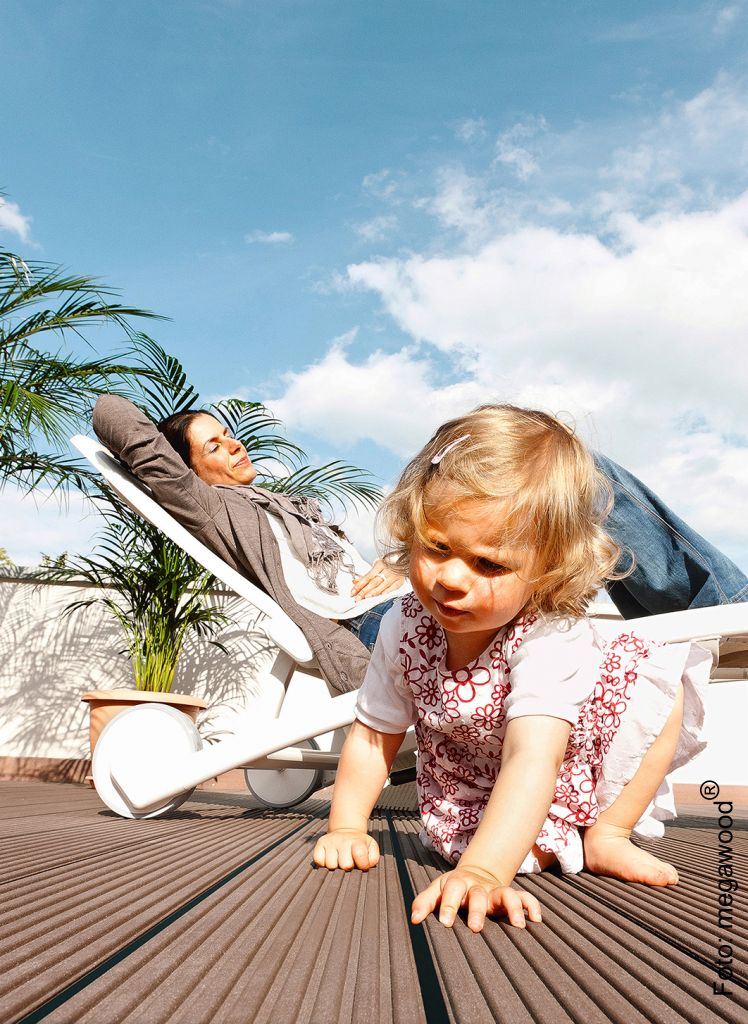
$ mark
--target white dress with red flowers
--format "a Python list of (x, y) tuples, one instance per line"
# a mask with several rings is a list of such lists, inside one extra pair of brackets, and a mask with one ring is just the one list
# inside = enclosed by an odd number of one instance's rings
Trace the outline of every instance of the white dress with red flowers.
[[(680, 680), (684, 685), (685, 699), (683, 724), (672, 770), (692, 759), (703, 748), (704, 688), (708, 682), (712, 655), (694, 644), (661, 645), (625, 632), (607, 643), (598, 638), (589, 619), (544, 618), (533, 612), (502, 628), (486, 651), (467, 667), (453, 672), (446, 668), (446, 638), (440, 626), (412, 594), (397, 602), (384, 618), (370, 666), (358, 697), (357, 718), (375, 730), (396, 734), (415, 724), (418, 747), (418, 794), (423, 825), (421, 841), (455, 863), (472, 839), (499, 772), (506, 723), (515, 717), (545, 715), (570, 721), (572, 728), (550, 810), (536, 841), (539, 849), (554, 854), (565, 872), (578, 872), (584, 864), (579, 828), (594, 824), (600, 811), (608, 807), (635, 773), (644, 754), (661, 731), (672, 709)], [(641, 836), (662, 834), (662, 819), (675, 815), (667, 781), (635, 829)], [(531, 850), (520, 867), (520, 873), (540, 870)]]

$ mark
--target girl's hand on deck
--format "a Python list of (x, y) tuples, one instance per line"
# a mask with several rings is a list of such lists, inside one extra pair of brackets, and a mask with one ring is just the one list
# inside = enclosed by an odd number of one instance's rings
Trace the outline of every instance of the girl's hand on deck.
[(385, 594), (400, 587), (404, 581), (403, 576), (396, 572), (381, 559), (377, 559), (373, 564), (371, 569), (364, 576), (355, 578), (352, 589), (352, 596), (359, 600)]
[(462, 907), (468, 907), (468, 927), (475, 932), (481, 931), (487, 915), (505, 914), (512, 926), (525, 928), (525, 910), (531, 922), (541, 923), (541, 907), (535, 897), (525, 892), (503, 884), (487, 871), (477, 867), (461, 867), (442, 874), (417, 896), (413, 903), (411, 920), (413, 924), (419, 924), (439, 906), (439, 922), (448, 927), (452, 926), (458, 910)]
[(379, 848), (375, 840), (366, 833), (355, 829), (345, 829), (341, 828), (329, 832), (317, 841), (313, 854), (313, 861), (318, 866), (333, 869), (351, 870), (354, 866), (365, 871), (373, 867), (378, 863), (380, 856)]

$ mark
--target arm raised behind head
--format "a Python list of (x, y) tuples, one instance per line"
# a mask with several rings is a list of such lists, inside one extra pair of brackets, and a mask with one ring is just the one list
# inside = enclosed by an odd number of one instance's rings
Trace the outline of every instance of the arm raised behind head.
[(159, 503), (191, 532), (198, 533), (216, 516), (224, 505), (219, 492), (204, 482), (188, 467), (151, 420), (132, 403), (126, 399), (116, 395), (103, 395), (97, 401), (93, 416), (93, 428), (99, 439), (114, 455), (123, 462), (140, 481), (148, 486)]

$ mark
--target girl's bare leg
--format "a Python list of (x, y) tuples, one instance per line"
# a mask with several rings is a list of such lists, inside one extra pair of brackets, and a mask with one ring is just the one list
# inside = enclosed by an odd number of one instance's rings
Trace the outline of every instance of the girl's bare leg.
[(683, 689), (681, 685), (672, 711), (661, 733), (648, 750), (634, 776), (626, 785), (611, 806), (601, 813), (595, 825), (587, 829), (584, 835), (585, 867), (596, 873), (656, 886), (676, 884), (679, 878), (675, 868), (634, 845), (630, 840), (631, 831), (652, 799), (669, 769), (676, 749), (683, 715)]

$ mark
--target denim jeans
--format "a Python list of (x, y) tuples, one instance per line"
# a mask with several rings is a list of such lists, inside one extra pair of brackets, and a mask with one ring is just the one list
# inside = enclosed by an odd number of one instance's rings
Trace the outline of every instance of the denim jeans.
[(359, 616), (341, 621), (342, 625), (349, 629), (369, 650), (373, 651), (383, 616), (394, 603), (394, 599), (389, 599), (371, 609)]
[(735, 564), (674, 514), (659, 498), (634, 476), (600, 453), (594, 453), (596, 463), (613, 487), (614, 505), (605, 523), (605, 529), (624, 551), (617, 569), (623, 570), (630, 565), (632, 552), (636, 562), (633, 572), (623, 580), (611, 582), (607, 588), (611, 598), (623, 616), (627, 618), (748, 600), (748, 579)]

